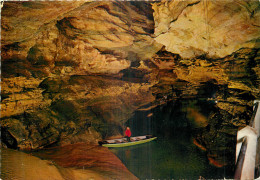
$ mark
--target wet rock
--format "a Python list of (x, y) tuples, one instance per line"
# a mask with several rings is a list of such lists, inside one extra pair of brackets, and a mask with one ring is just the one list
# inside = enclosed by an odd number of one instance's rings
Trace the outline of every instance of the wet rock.
[(2, 159), (1, 164), (2, 164), (1, 169), (1, 178), (6, 179), (14, 179), (12, 178), (19, 179), (46, 179), (55, 177), (58, 180), (63, 180), (62, 176), (59, 172), (59, 170), (56, 166), (50, 162), (52, 161), (41, 160), (41, 159), (31, 155), (15, 150), (7, 149), (3, 149), (1, 152)]
[[(17, 179), (52, 179), (54, 178), (59, 180), (68, 179), (74, 180), (79, 179), (122, 179), (124, 176), (124, 179), (137, 179), (122, 163), (115, 155), (107, 149), (99, 149), (102, 147), (96, 147), (80, 144), (78, 144), (71, 149), (70, 146), (65, 147), (62, 149), (56, 149), (34, 153), (27, 154), (23, 152), (7, 149), (3, 149), (1, 155), (3, 158), (1, 162), (2, 166), (1, 173), (1, 178), (8, 179), (16, 178)], [(79, 162), (78, 158), (82, 159), (80, 164), (75, 164), (76, 161)], [(49, 156), (48, 153), (51, 153), (55, 156)], [(99, 158), (97, 158), (96, 154), (100, 154)], [(35, 154), (39, 157), (34, 156)], [(69, 163), (65, 161), (70, 161)], [(102, 171), (104, 173), (99, 173)], [(56, 156), (56, 158), (52, 159)]]
[[(84, 143), (77, 143), (77, 144), (62, 146), (64, 147), (59, 147), (51, 148), (33, 152), (33, 155), (51, 161), (59, 166), (61, 169), (62, 174), (66, 177), (72, 177), (71, 179), (76, 179), (77, 175), (82, 174), (86, 176), (85, 170), (91, 174), (96, 176), (102, 179), (136, 179), (136, 177), (130, 172), (127, 169), (119, 159), (110, 151), (106, 148), (101, 146), (91, 145)], [(73, 173), (75, 177), (73, 178)]]

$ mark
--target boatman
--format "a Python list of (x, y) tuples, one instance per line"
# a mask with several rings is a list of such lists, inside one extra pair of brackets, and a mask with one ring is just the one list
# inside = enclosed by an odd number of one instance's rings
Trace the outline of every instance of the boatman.
[(127, 127), (125, 133), (125, 137), (126, 137), (128, 142), (130, 142), (131, 132), (129, 127)]

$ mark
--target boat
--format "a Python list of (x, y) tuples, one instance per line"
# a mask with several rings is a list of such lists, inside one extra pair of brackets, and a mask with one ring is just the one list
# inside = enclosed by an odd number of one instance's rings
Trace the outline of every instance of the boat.
[(153, 140), (157, 138), (158, 137), (154, 137), (151, 135), (143, 135), (145, 136), (130, 137), (130, 141), (126, 141), (128, 140), (126, 138), (114, 139), (101, 141), (97, 142), (99, 143), (99, 145), (106, 147), (123, 147), (136, 145), (141, 144), (152, 141)]

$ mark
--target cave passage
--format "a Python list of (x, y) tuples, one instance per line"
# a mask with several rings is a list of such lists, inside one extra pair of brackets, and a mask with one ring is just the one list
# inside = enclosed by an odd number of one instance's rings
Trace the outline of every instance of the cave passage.
[[(260, 6), (259, 1), (213, 1), (209, 0), (171, 1), (104, 1), (37, 1), (33, 2), (13, 1), (1, 3), (1, 115), (0, 119), (1, 133), (1, 147), (8, 149), (5, 153), (8, 158), (6, 162), (10, 163), (20, 171), (24, 160), (13, 157), (26, 157), (15, 152), (44, 149), (42, 154), (47, 155), (47, 149), (57, 147), (62, 148), (48, 158), (67, 162), (75, 169), (87, 165), (91, 169), (98, 166), (97, 172), (113, 179), (125, 179), (128, 171), (121, 162), (139, 179), (197, 179), (201, 176), (208, 179), (233, 178), (237, 130), (249, 124), (254, 100), (260, 99), (260, 53), (259, 48)], [(126, 126), (130, 126), (133, 136), (145, 135), (149, 134), (157, 136), (157, 140), (142, 145), (127, 148), (111, 149), (112, 153), (106, 148), (98, 145), (98, 141), (121, 136)], [(117, 164), (113, 164), (118, 158), (122, 159)], [(34, 163), (33, 171), (39, 169)], [(12, 179), (16, 175), (10, 173)], [(108, 154), (112, 159), (106, 159)], [(17, 166), (20, 159), (22, 164)], [(110, 175), (115, 169), (114, 176)]]
[[(183, 100), (172, 101), (148, 111), (142, 111), (136, 112), (135, 116), (126, 123), (132, 130), (134, 136), (149, 134), (151, 134), (158, 137), (158, 139), (152, 142), (141, 145), (110, 150), (116, 154), (133, 174), (142, 179), (149, 178), (155, 178), (178, 179), (180, 178), (197, 179), (201, 176), (205, 178), (233, 178), (233, 159), (228, 158), (233, 151), (229, 152), (224, 149), (223, 151), (221, 144), (217, 152), (219, 152), (224, 160), (229, 162), (225, 166), (217, 167), (211, 163), (208, 158), (208, 152), (202, 150), (193, 143), (194, 140), (199, 132), (208, 128), (209, 124), (205, 127), (205, 123), (197, 122), (204, 117), (206, 121), (212, 112), (213, 114), (215, 110), (215, 102), (204, 99), (200, 100), (196, 99), (181, 99)], [(231, 137), (227, 137), (225, 141), (229, 142)]]

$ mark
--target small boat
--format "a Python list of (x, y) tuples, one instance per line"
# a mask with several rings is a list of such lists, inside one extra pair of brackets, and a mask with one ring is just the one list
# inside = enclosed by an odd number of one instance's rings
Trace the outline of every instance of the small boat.
[(157, 138), (158, 137), (154, 137), (151, 135), (144, 135), (146, 136), (142, 136), (132, 137), (131, 136), (130, 141), (126, 141), (128, 140), (125, 138), (116, 139), (100, 141), (98, 142), (100, 146), (101, 145), (105, 147), (123, 147), (130, 146), (134, 145), (141, 144), (152, 141), (153, 140)]

